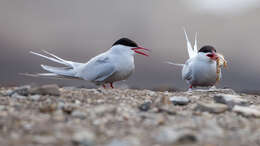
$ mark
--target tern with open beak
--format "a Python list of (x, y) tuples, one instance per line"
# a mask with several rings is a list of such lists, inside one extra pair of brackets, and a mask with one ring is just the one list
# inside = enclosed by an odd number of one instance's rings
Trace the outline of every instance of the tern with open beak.
[(43, 51), (50, 56), (45, 56), (41, 54), (33, 52), (29, 52), (36, 55), (47, 59), (60, 64), (65, 65), (65, 67), (54, 67), (45, 65), (41, 65), (42, 68), (50, 73), (27, 74), (25, 75), (40, 77), (46, 77), (74, 79), (80, 79), (89, 81), (94, 83), (97, 85), (103, 85), (104, 89), (106, 87), (105, 84), (109, 83), (112, 89), (113, 87), (113, 83), (117, 81), (126, 80), (133, 72), (135, 68), (134, 59), (134, 54), (140, 54), (145, 56), (149, 56), (140, 50), (145, 50), (149, 51), (149, 49), (144, 48), (140, 47), (133, 41), (127, 38), (121, 38), (115, 42), (109, 50), (94, 57), (87, 62), (83, 63), (74, 62), (62, 59), (46, 51)]
[(207, 87), (211, 86), (215, 87), (215, 84), (220, 80), (221, 76), (221, 68), (222, 66), (226, 67), (227, 63), (222, 54), (217, 53), (215, 48), (211, 46), (207, 45), (202, 47), (198, 52), (197, 47), (197, 35), (196, 33), (194, 48), (192, 48), (192, 46), (189, 40), (186, 32), (184, 28), (184, 31), (187, 43), (188, 55), (189, 53), (189, 59), (184, 63), (186, 64), (178, 64), (171, 62), (166, 62), (169, 64), (175, 65), (183, 67), (182, 72), (182, 79), (186, 81), (189, 85), (189, 90), (190, 90), (194, 87)]

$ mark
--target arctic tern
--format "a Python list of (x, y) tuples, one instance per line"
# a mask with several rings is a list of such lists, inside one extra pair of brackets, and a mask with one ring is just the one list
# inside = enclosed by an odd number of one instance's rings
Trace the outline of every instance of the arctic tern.
[(115, 42), (109, 50), (94, 57), (85, 63), (81, 63), (65, 60), (57, 56), (46, 51), (43, 52), (50, 56), (47, 56), (37, 53), (31, 51), (30, 53), (47, 59), (60, 64), (65, 65), (65, 67), (54, 67), (45, 65), (41, 65), (42, 68), (50, 73), (27, 74), (25, 75), (40, 77), (49, 77), (71, 79), (77, 79), (86, 80), (94, 83), (97, 85), (103, 85), (104, 89), (106, 87), (105, 84), (108, 83), (110, 84), (111, 88), (114, 88), (113, 83), (117, 81), (126, 80), (133, 72), (135, 68), (134, 59), (134, 54), (140, 54), (145, 56), (149, 56), (145, 53), (139, 50), (145, 50), (149, 51), (149, 49), (143, 48), (138, 46), (137, 43), (127, 38), (121, 38)]
[(182, 79), (186, 81), (187, 82), (189, 86), (189, 90), (190, 90), (194, 87), (207, 87), (211, 86), (215, 87), (216, 82), (221, 78), (221, 68), (219, 68), (223, 66), (226, 67), (226, 61), (222, 55), (216, 52), (216, 49), (212, 46), (208, 45), (204, 46), (198, 51), (197, 42), (197, 34), (196, 32), (195, 39), (195, 43), (193, 49), (186, 32), (184, 28), (185, 37), (187, 42), (187, 46), (189, 57), (189, 59), (184, 63), (186, 64), (177, 64), (172, 62), (168, 62), (166, 63), (178, 66), (182, 66)]

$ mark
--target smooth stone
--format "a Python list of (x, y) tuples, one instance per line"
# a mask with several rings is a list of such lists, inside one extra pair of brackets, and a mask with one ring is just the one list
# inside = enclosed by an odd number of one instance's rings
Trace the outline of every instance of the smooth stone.
[(252, 105), (249, 107), (260, 111), (260, 105)]
[(56, 142), (56, 138), (53, 136), (34, 136), (33, 138), (33, 142), (34, 141), (41, 144), (48, 144), (55, 143)]
[(18, 95), (27, 96), (29, 95), (29, 89), (32, 87), (28, 85), (24, 85), (26, 86), (21, 86), (15, 89), (14, 92), (20, 94)]
[(250, 116), (258, 118), (260, 118), (260, 110), (250, 107), (246, 107), (237, 105), (235, 105), (232, 110), (233, 111), (244, 116), (250, 117)]
[(12, 96), (13, 93), (14, 95), (14, 91), (10, 89), (2, 91), (2, 95), (5, 96)]
[(105, 105), (99, 105), (93, 108), (93, 112), (92, 113), (98, 116), (103, 116), (108, 113), (116, 113), (117, 111), (117, 110), (116, 106), (111, 105), (107, 104), (103, 104)]
[(18, 99), (25, 99), (27, 97), (17, 94), (19, 93), (14, 93), (11, 97), (11, 98)]
[(81, 129), (81, 131), (74, 133), (73, 137), (72, 138), (72, 142), (78, 145), (85, 146), (94, 146), (96, 142), (95, 143), (96, 137), (96, 135), (90, 131), (83, 130), (83, 132)]
[(150, 96), (156, 96), (157, 95), (156, 92), (153, 91), (149, 91), (147, 94)]
[(39, 111), (43, 113), (52, 113), (56, 111), (57, 109), (57, 105), (53, 103), (52, 104), (42, 105), (39, 107)]
[(35, 101), (37, 101), (42, 97), (39, 95), (31, 95), (33, 96), (29, 96), (28, 99)]
[(63, 109), (65, 107), (65, 103), (60, 101), (57, 103), (57, 108), (59, 109)]
[(11, 89), (7, 90), (7, 91), (5, 95), (10, 96), (14, 95), (15, 93), (20, 95), (23, 96), (28, 96), (29, 94), (29, 89), (32, 88), (28, 85), (24, 85), (26, 86), (21, 86), (14, 89), (15, 90), (9, 90)]
[(149, 110), (151, 107), (151, 102), (146, 102), (142, 104), (138, 107), (140, 111), (145, 111), (145, 112)]
[(74, 102), (76, 105), (80, 105), (81, 103), (79, 100), (75, 100)]
[(169, 128), (164, 128), (160, 130), (159, 130), (157, 134), (154, 137), (157, 142), (161, 144), (170, 144), (187, 143), (196, 143), (198, 140), (197, 136), (191, 131), (189, 130), (176, 130)]
[(172, 96), (171, 98), (170, 96), (170, 101), (175, 105), (187, 105), (190, 101), (187, 97), (181, 96)]
[(219, 95), (215, 95), (214, 98), (215, 102), (220, 103), (226, 104), (231, 108), (235, 105), (248, 105), (249, 103), (246, 99), (242, 99), (241, 96), (237, 95), (225, 94), (217, 94)]
[(76, 118), (83, 119), (87, 118), (86, 117), (86, 113), (83, 112), (78, 110), (76, 110), (72, 112), (71, 115), (72, 116)]
[(0, 111), (5, 110), (6, 109), (4, 105), (0, 105)]
[(160, 113), (166, 113), (170, 115), (176, 115), (177, 114), (176, 109), (173, 108), (173, 106), (165, 105), (161, 106), (156, 108), (158, 108), (157, 112)]
[(65, 121), (66, 117), (65, 119), (65, 115), (64, 115), (62, 110), (57, 110), (55, 111), (54, 111), (52, 115), (54, 120), (56, 121), (60, 121), (61, 122)]
[(119, 140), (115, 139), (111, 141), (107, 146), (132, 146), (129, 142), (124, 140)]
[(121, 139), (118, 139), (116, 138), (109, 142), (106, 146), (141, 146), (144, 144), (141, 144), (140, 139), (138, 137), (134, 136), (135, 137), (127, 136), (129, 137), (125, 137)]
[(219, 114), (217, 113), (222, 113), (226, 111), (227, 109), (228, 111), (228, 106), (224, 104), (214, 103), (208, 103), (198, 102), (196, 108), (195, 106), (195, 110), (198, 110), (203, 112), (207, 111), (206, 112), (215, 113)]
[(31, 94), (35, 94), (46, 95), (58, 96), (60, 95), (59, 86), (55, 84), (50, 84), (52, 85), (44, 85), (40, 87), (36, 87), (31, 89), (30, 92)]

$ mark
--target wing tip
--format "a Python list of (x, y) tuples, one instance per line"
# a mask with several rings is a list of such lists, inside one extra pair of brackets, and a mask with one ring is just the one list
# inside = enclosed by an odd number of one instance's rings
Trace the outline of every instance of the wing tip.
[(45, 66), (47, 65), (41, 64), (39, 65), (43, 68), (47, 67)]
[(18, 75), (25, 76), (34, 77), (38, 77), (40, 75), (36, 74), (24, 73), (18, 73)]
[(176, 66), (184, 66), (184, 64), (172, 63), (174, 62), (169, 61), (165, 61), (164, 63)]
[(184, 31), (185, 33), (186, 31), (186, 30), (185, 26), (182, 26), (182, 28)]
[(183, 30), (187, 41), (189, 41), (187, 33), (185, 27), (183, 27)]
[(32, 51), (29, 51), (30, 54), (35, 54), (35, 55), (39, 53), (37, 53)]

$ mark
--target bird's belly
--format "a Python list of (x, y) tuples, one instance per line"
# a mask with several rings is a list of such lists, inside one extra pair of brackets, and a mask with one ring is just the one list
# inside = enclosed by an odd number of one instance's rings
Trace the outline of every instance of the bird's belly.
[(106, 80), (106, 82), (113, 82), (118, 81), (125, 80), (129, 77), (131, 76), (131, 75), (134, 71), (134, 66), (126, 66), (122, 67)]
[(117, 72), (115, 75), (115, 79), (116, 81), (123, 80), (127, 79), (133, 72), (133, 70), (128, 70), (125, 72)]
[(216, 69), (216, 65), (214, 64), (210, 64), (212, 65), (203, 65), (195, 67), (193, 69), (194, 73), (193, 71), (192, 84), (194, 86), (213, 86), (216, 82), (217, 76)]

